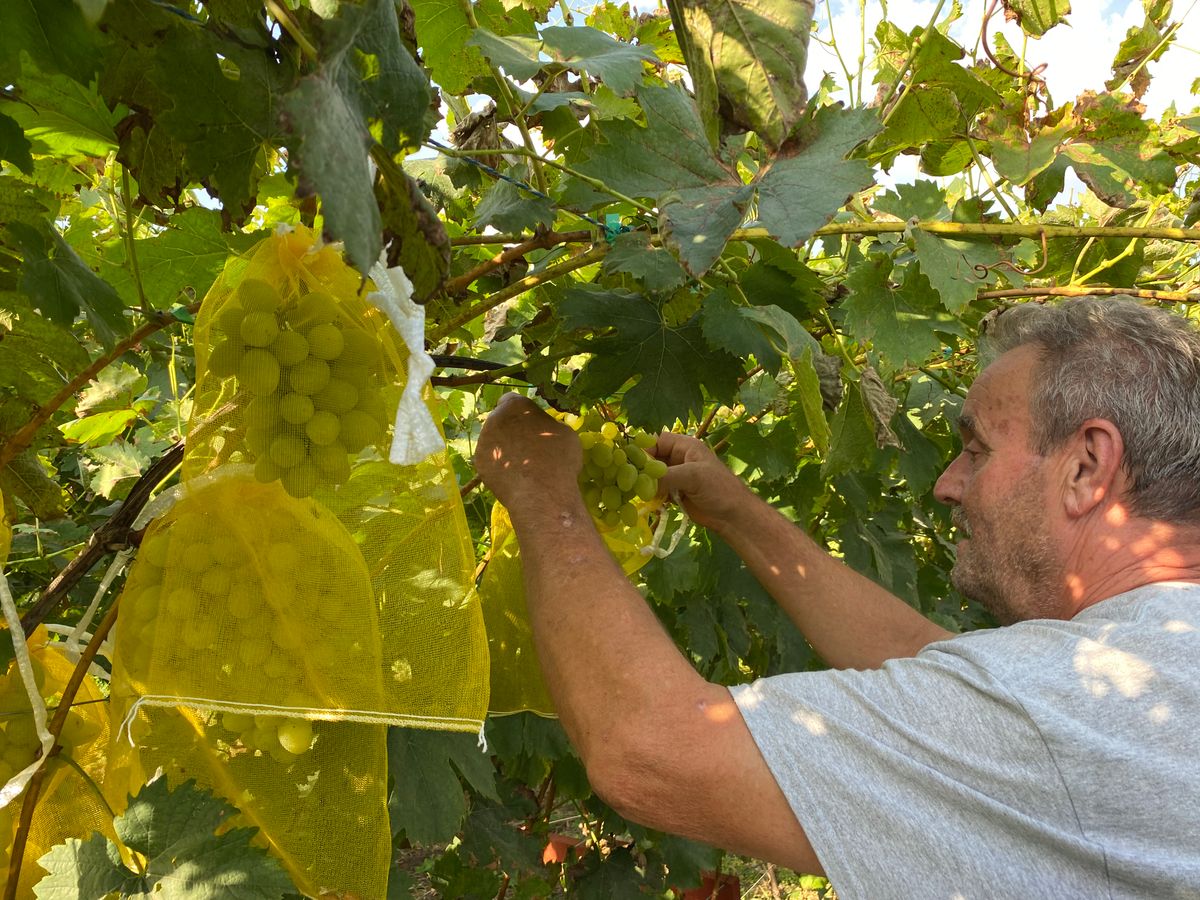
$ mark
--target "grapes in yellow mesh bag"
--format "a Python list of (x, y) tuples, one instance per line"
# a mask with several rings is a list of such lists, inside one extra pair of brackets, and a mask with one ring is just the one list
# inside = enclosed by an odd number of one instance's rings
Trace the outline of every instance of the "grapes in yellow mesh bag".
[[(658, 481), (667, 466), (650, 454), (656, 438), (643, 432), (627, 430), (593, 411), (584, 416), (567, 415), (562, 419), (578, 432), (585, 456), (580, 481), (582, 495), (600, 535), (627, 575), (632, 575), (649, 560), (653, 536), (648, 523), (649, 516), (659, 510)], [(553, 716), (554, 710), (535, 655), (525, 598), (519, 548), (507, 510), (497, 502), (492, 509), (489, 552), (478, 589), (483, 606), (491, 659), (491, 695), (488, 711), (497, 714), (526, 711)]]
[[(47, 873), (36, 862), (52, 848), (68, 838), (86, 838), (96, 831), (112, 836), (112, 824), (98, 785), (104, 780), (109, 733), (107, 704), (95, 681), (88, 675), (78, 690), (58, 741), (61, 747), (58, 756), (50, 757), (24, 850), (17, 896), (33, 896), (33, 885)], [(32, 707), (15, 660), (0, 677), (0, 785), (10, 785), (3, 795), (12, 797), (0, 810), (0, 882), (8, 869), (14, 836), (31, 764), (42, 755)], [(74, 664), (62, 650), (63, 644), (51, 642), (45, 628), (40, 626), (26, 640), (37, 689), (52, 719), (63, 690), (74, 671)], [(9, 635), (0, 631), (0, 641), (8, 643)]]
[(232, 260), (206, 297), (196, 322), (197, 393), (184, 468), (185, 479), (229, 461), (253, 463), (255, 475), (262, 482), (278, 481), (294, 497), (307, 497), (322, 487), (339, 486), (349, 478), (352, 460), (365, 450), (384, 447), (398, 395), (403, 352), (385, 316), (367, 302), (359, 274), (344, 264), (333, 246), (315, 247), (310, 231), (299, 229), (263, 240), (248, 257)]

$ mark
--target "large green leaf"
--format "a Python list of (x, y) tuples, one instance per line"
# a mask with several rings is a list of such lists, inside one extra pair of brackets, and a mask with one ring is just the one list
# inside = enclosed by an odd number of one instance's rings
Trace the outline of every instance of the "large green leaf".
[(560, 308), (564, 328), (600, 331), (611, 328), (613, 333), (595, 338), (583, 346), (594, 353), (572, 387), (585, 398), (603, 397), (618, 391), (632, 379), (636, 382), (624, 392), (623, 407), (631, 425), (649, 430), (668, 427), (678, 419), (702, 412), (705, 386), (715, 398), (731, 398), (736, 388), (736, 378), (741, 369), (734, 357), (708, 346), (696, 317), (680, 325), (668, 325), (659, 306), (644, 296), (620, 290), (605, 291), (577, 288), (568, 290)]
[(539, 58), (542, 42), (540, 36), (532, 35), (514, 35), (502, 36), (494, 34), (486, 28), (480, 27), (472, 32), (467, 44), (479, 48), (492, 64), (502, 68), (509, 77), (522, 81), (532, 78), (545, 64)]
[(660, 230), (665, 244), (675, 250), (688, 273), (697, 278), (703, 275), (722, 253), (728, 239), (741, 223), (753, 192), (753, 187), (735, 182), (726, 182), (717, 185), (667, 192), (660, 200)]
[(669, 252), (651, 246), (650, 236), (646, 232), (637, 231), (619, 234), (602, 262), (602, 271), (607, 275), (626, 273), (639, 280), (646, 289), (653, 292), (670, 291), (682, 285), (687, 279), (687, 274), (676, 260)]
[(34, 73), (21, 85), (21, 103), (7, 104), (6, 111), (21, 126), (37, 152), (71, 158), (86, 156), (102, 157), (118, 146), (114, 128), (126, 111), (122, 108), (112, 112), (94, 85), (84, 86), (65, 75)]
[(831, 478), (848, 472), (870, 468), (877, 453), (873, 427), (868, 415), (858, 385), (851, 385), (842, 404), (838, 407), (831, 424), (830, 446), (821, 470), (823, 478)]
[(167, 900), (212, 900), (235, 897), (245, 900), (274, 900), (294, 890), (281, 865), (263, 849), (250, 845), (255, 828), (227, 828), (227, 820), (237, 812), (226, 802), (196, 788), (194, 781), (187, 781), (172, 791), (162, 776), (143, 787), (113, 824), (122, 844), (146, 857), (144, 876), (126, 868), (116, 844), (98, 834), (84, 842), (72, 839), (50, 851), (37, 862), (50, 873), (34, 889), (39, 900), (92, 900), (118, 890), (123, 896), (153, 893)]
[(449, 840), (459, 829), (468, 810), (460, 773), (478, 793), (498, 801), (495, 791), (495, 775), (487, 756), (480, 752), (474, 735), (396, 728), (388, 731), (388, 767), (394, 781), (388, 804), (393, 834), (403, 833), (414, 843), (425, 844)]
[[(409, 5), (415, 15), (416, 34), (425, 64), (430, 68), (433, 81), (447, 93), (457, 95), (466, 93), (473, 80), (488, 76), (491, 71), (480, 49), (469, 43), (472, 29), (460, 0), (410, 0)], [(527, 10), (513, 4), (505, 4), (497, 0), (478, 0), (472, 6), (479, 25), (494, 35), (533, 34), (534, 20)]]
[(0, 0), (0, 80), (9, 85), (19, 80), (21, 52), (28, 54), (38, 68), (46, 72), (61, 72), (84, 85), (89, 82), (99, 62), (99, 36), (97, 30), (86, 21), (79, 4), (71, 0)]
[(784, 245), (795, 246), (807, 240), (818, 228), (827, 223), (851, 195), (869, 186), (874, 181), (871, 167), (863, 160), (846, 160), (847, 156), (856, 146), (876, 133), (880, 126), (876, 111), (867, 109), (841, 110), (831, 106), (818, 111), (811, 124), (811, 136), (806, 146), (796, 155), (776, 161), (766, 169), (758, 182), (760, 221)]
[(31, 154), (31, 145), (20, 124), (10, 117), (0, 113), (0, 162), (9, 161), (25, 174), (33, 174), (33, 160)]
[(1070, 0), (1003, 0), (1006, 16), (1016, 20), (1024, 32), (1035, 37), (1041, 37), (1051, 28), (1064, 21), (1071, 10)]
[(870, 340), (875, 349), (895, 366), (922, 362), (941, 345), (934, 331), (938, 325), (952, 321), (950, 316), (939, 311), (935, 293), (916, 267), (907, 267), (903, 273), (903, 282), (898, 287), (890, 281), (894, 262), (886, 254), (874, 254), (851, 269), (844, 282), (850, 293), (842, 304), (846, 324), (853, 335)]
[(7, 228), (24, 257), (21, 272), (20, 288), (35, 308), (60, 325), (70, 325), (80, 313), (86, 316), (97, 336), (106, 347), (111, 347), (128, 328), (128, 323), (123, 314), (123, 306), (115, 290), (90, 269), (56, 230), (47, 224), (38, 227), (12, 222)]
[[(923, 273), (941, 297), (944, 306), (952, 312), (959, 312), (974, 300), (980, 287), (996, 281), (994, 270), (986, 268), (1007, 257), (1003, 249), (988, 239), (960, 240), (930, 234), (918, 228), (914, 234), (917, 255)], [(976, 266), (986, 267), (980, 271)]]
[(774, 149), (782, 145), (802, 119), (807, 98), (804, 76), (813, 15), (813, 0), (794, 0), (784, 3), (758, 0), (672, 0), (672, 15), (684, 23), (691, 52), (685, 51), (689, 64), (698, 63), (702, 84), (712, 75), (719, 97), (722, 116), (734, 128), (754, 130), (767, 147)]
[(541, 34), (546, 51), (556, 60), (572, 70), (598, 76), (618, 95), (630, 94), (640, 81), (644, 62), (656, 62), (657, 58), (653, 50), (619, 41), (602, 32), (590, 27), (551, 26), (542, 30)]
[(705, 137), (704, 128), (694, 103), (680, 86), (646, 87), (638, 91), (638, 101), (646, 115), (646, 125), (642, 126), (628, 120), (613, 121), (604, 131), (605, 142), (597, 145), (587, 160), (576, 165), (580, 171), (627, 195), (655, 199), (668, 191), (703, 187), (730, 179), (731, 175), (715, 157)]

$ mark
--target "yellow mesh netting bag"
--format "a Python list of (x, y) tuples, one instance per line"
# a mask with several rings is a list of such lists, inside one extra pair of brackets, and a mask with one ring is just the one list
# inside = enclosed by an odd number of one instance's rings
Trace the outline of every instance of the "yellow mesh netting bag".
[[(113, 837), (112, 825), (99, 786), (104, 779), (109, 730), (107, 705), (93, 678), (85, 677), (72, 705), (60, 738), (61, 752), (44, 764), (49, 767), (35, 809), (23, 856), (18, 896), (32, 896), (33, 885), (47, 873), (35, 862), (55, 846), (70, 838), (87, 839), (95, 830)], [(0, 680), (0, 785), (20, 776), (34, 760), (40, 747), (30, 702), (15, 661)], [(62, 644), (51, 642), (46, 629), (40, 625), (26, 641), (37, 685), (51, 716), (76, 665), (62, 651)], [(9, 856), (25, 792), (21, 792), (0, 810), (0, 877), (9, 870)]]
[[(134, 712), (129, 734), (114, 735), (105, 792), (118, 812), (160, 768), (173, 788), (191, 778), (240, 809), (230, 826), (254, 826), (260, 830), (252, 842), (269, 850), (283, 865), (299, 890), (307, 896), (378, 898), (385, 897), (391, 845), (386, 798), (386, 730), (385, 726), (142, 706)], [(119, 693), (114, 681), (114, 716), (130, 714), (135, 698)]]
[[(331, 246), (316, 248), (310, 231), (301, 229), (264, 240), (247, 256), (231, 261), (204, 301), (196, 324), (197, 390), (183, 469), (185, 482), (233, 463), (243, 465), (261, 485), (280, 487), (268, 502), (282, 504), (290, 497), (332, 512), (359, 551), (358, 578), (365, 574), (373, 604), (370, 633), (357, 630), (367, 622), (347, 612), (326, 624), (308, 645), (308, 652), (340, 659), (336, 674), (347, 683), (306, 689), (328, 694), (323, 708), (373, 710), (363, 718), (391, 724), (479, 731), (487, 708), (488, 658), (481, 609), (473, 588), (473, 549), (457, 485), (444, 448), (415, 465), (397, 466), (386, 462), (392, 435), (391, 417), (404, 390), (407, 351), (386, 317), (367, 300), (372, 291)], [(343, 572), (302, 555), (290, 576), (302, 592), (337, 596)], [(373, 655), (369, 686), (343, 655), (354, 646)], [(248, 682), (235, 691), (244, 704), (268, 703)]]
[[(490, 714), (502, 714), (529, 711), (548, 716), (556, 715), (537, 660), (528, 617), (519, 549), (508, 511), (497, 502), (492, 508), (490, 552), (477, 590), (482, 601), (491, 657), (491, 685)], [(627, 575), (635, 574), (651, 557), (641, 552), (653, 539), (646, 518), (651, 507), (644, 505), (635, 526), (597, 524), (601, 537)]]

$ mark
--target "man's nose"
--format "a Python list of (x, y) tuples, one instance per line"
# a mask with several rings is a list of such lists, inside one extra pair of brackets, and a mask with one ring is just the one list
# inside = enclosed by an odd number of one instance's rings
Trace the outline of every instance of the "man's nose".
[(961, 502), (962, 488), (962, 479), (959, 473), (962, 456), (960, 453), (940, 475), (934, 487), (934, 496), (937, 501), (948, 506), (956, 506)]

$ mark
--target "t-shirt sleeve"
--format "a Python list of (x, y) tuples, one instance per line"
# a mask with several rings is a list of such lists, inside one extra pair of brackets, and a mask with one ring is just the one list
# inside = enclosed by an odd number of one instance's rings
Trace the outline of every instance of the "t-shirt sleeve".
[[(1085, 891), (1077, 873), (1095, 851), (1083, 841), (1070, 799), (1040, 733), (1018, 702), (986, 669), (953, 650), (954, 640), (932, 645), (915, 658), (890, 660), (879, 670), (843, 670), (774, 676), (732, 690), (752, 735), (841, 898), (993, 896), (985, 886), (1015, 897), (1013, 878), (1042, 888), (1066, 882)], [(1031, 845), (1047, 849), (1031, 859)]]

